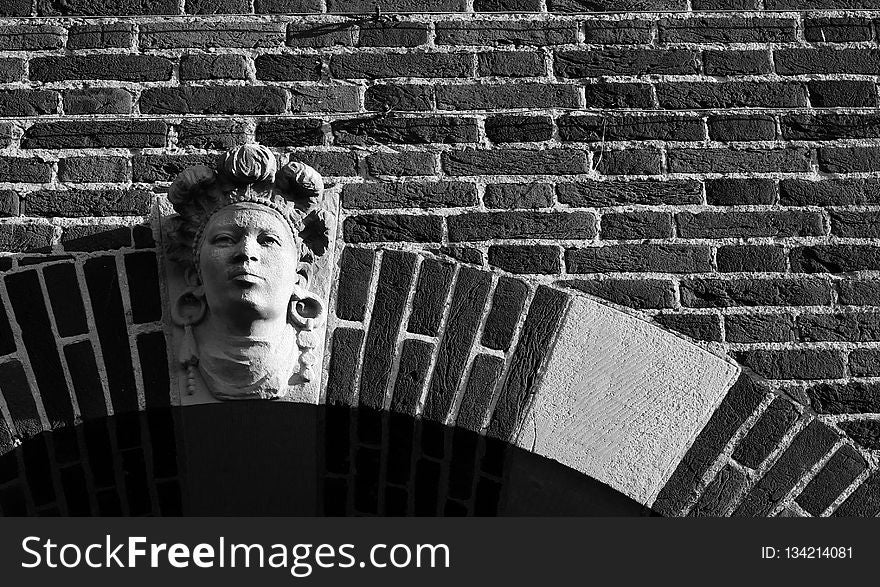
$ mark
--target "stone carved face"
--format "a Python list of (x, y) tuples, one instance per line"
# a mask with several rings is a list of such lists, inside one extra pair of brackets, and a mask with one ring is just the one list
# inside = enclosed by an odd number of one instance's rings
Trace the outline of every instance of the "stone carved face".
[(206, 227), (199, 259), (199, 272), (204, 289), (207, 306), (215, 317), (221, 320), (233, 331), (246, 334), (248, 325), (255, 320), (278, 320), (281, 316), (285, 319), (299, 279), (297, 268), (298, 247), (288, 225), (273, 210), (253, 204), (236, 204), (225, 208), (214, 215)]

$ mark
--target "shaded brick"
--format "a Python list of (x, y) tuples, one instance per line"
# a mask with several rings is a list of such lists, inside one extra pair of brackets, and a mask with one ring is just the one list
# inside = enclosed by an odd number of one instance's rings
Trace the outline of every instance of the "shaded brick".
[(678, 235), (685, 238), (768, 237), (821, 236), (825, 234), (823, 216), (817, 212), (801, 211), (765, 212), (735, 212), (731, 211), (711, 212), (682, 212), (677, 215)]
[(185, 55), (181, 58), (179, 72), (180, 80), (203, 79), (239, 79), (244, 80), (248, 79), (248, 65), (246, 56), (231, 54), (223, 54), (219, 55)]
[[(17, 216), (21, 215), (21, 199), (18, 193), (13, 190), (0, 190), (0, 216), (6, 217)], [(11, 259), (8, 266), (11, 267)]]
[(170, 387), (167, 352), (164, 334), (160, 332), (138, 334), (136, 344), (143, 378), (146, 409), (150, 410), (160, 407), (164, 407), (170, 404), (169, 391)]
[(106, 148), (125, 147), (136, 148), (165, 146), (167, 127), (166, 123), (159, 121), (136, 120), (124, 121), (67, 121), (36, 123), (25, 130), (21, 146), (26, 149), (35, 148), (54, 149), (77, 148)]
[(395, 381), (391, 403), (391, 411), (414, 416), (417, 412), (423, 389), (428, 375), (428, 371), (434, 351), (434, 344), (418, 340), (404, 340), (402, 347), (398, 373)]
[(811, 170), (810, 151), (800, 148), (793, 148), (769, 150), (749, 150), (711, 148), (707, 149), (690, 149), (670, 150), (667, 155), (667, 165), (670, 173), (735, 173), (754, 172), (758, 173), (781, 172), (806, 172)]
[(0, 60), (0, 83), (18, 82), (22, 79), (25, 69), (25, 62), (23, 59), (13, 58), (4, 58)]
[(453, 22), (437, 22), (435, 42), (439, 45), (467, 46), (472, 45), (482, 46), (489, 45), (503, 46), (512, 45), (546, 46), (577, 43), (577, 24), (572, 22), (496, 21), (453, 21)]
[(730, 465), (726, 465), (715, 477), (706, 488), (698, 501), (687, 515), (698, 517), (720, 517), (725, 515), (744, 493), (748, 481), (744, 474)]
[(25, 224), (0, 224), (0, 250), (8, 252), (48, 252), (54, 237), (54, 229), (51, 225), (43, 224), (27, 223)]
[(352, 407), (357, 405), (357, 391), (353, 385), (354, 381), (352, 374), (356, 373), (360, 364), (359, 357), (360, 351), (365, 335), (365, 331), (348, 328), (337, 327), (333, 332), (332, 337), (331, 355), (329, 364), (326, 401), (328, 406), (347, 406)]
[(794, 403), (782, 397), (777, 397), (766, 409), (745, 436), (737, 445), (733, 453), (732, 457), (742, 464), (756, 470), (760, 465), (779, 444), (783, 437), (791, 428), (797, 420), (800, 414)]
[(426, 183), (405, 182), (401, 183), (366, 183), (348, 184), (343, 188), (342, 199), (343, 205), (347, 208), (361, 209), (458, 207), (475, 205), (477, 201), (476, 188), (474, 184), (458, 182), (432, 182)]
[(809, 42), (847, 43), (873, 40), (873, 24), (870, 20), (854, 18), (810, 18), (805, 20), (804, 27), (804, 37)]
[(525, 82), (516, 84), (494, 84), (438, 85), (435, 89), (438, 110), (476, 110), (534, 108), (577, 108), (579, 104), (579, 90), (575, 85)]
[(382, 258), (370, 324), (367, 334), (359, 391), (359, 405), (381, 410), (384, 405), (386, 389), (393, 359), (396, 352), (397, 337), (411, 284), (414, 276), (416, 255), (400, 251), (385, 251)]
[(64, 30), (62, 27), (51, 25), (23, 25), (0, 27), (0, 51), (25, 51), (58, 49), (62, 47)]
[(548, 116), (527, 116), (505, 115), (494, 115), (486, 118), (485, 126), (487, 138), (495, 143), (518, 142), (533, 142), (551, 140), (554, 129), (552, 119)]
[(561, 116), (557, 121), (561, 140), (566, 141), (595, 142), (641, 140), (686, 141), (698, 141), (706, 138), (703, 121), (699, 118), (662, 115), (633, 116), (629, 115), (589, 115), (571, 115)]
[(834, 173), (842, 173), (880, 170), (880, 148), (872, 147), (849, 147), (831, 148), (823, 147), (818, 150), (819, 171)]
[(747, 141), (772, 140), (776, 138), (776, 122), (773, 116), (753, 116), (731, 115), (729, 116), (710, 116), (708, 120), (709, 139), (720, 141)]
[(620, 150), (608, 150), (595, 153), (594, 158), (594, 167), (601, 173), (605, 175), (656, 175), (661, 173), (662, 159), (660, 151), (656, 150), (634, 150), (622, 149)]
[(48, 115), (57, 113), (59, 100), (59, 95), (56, 91), (36, 90), (2, 90), (0, 94), (0, 116), (16, 117), (21, 116), (33, 116)]
[(383, 55), (383, 59), (376, 59), (375, 53), (349, 53), (332, 55), (330, 62), (330, 72), (333, 77), (339, 79), (371, 79), (405, 77), (451, 78), (467, 77), (471, 75), (473, 68), (471, 54), (439, 53), (391, 53)]
[(129, 81), (134, 82), (170, 80), (173, 68), (171, 62), (163, 57), (121, 54), (51, 57), (30, 59), (30, 79), (37, 81), (49, 82), (65, 80), (104, 79)]
[(702, 203), (702, 187), (699, 182), (675, 180), (666, 181), (644, 180), (611, 180), (607, 181), (593, 181), (562, 183), (557, 184), (556, 191), (560, 203), (576, 206), (597, 207), (633, 204), (653, 205), (658, 204), (681, 205)]
[(476, 142), (478, 138), (478, 128), (475, 118), (447, 117), (409, 118), (387, 118), (375, 117), (334, 121), (331, 126), (335, 142), (340, 145), (405, 144), (440, 143), (461, 143)]
[(124, 157), (68, 157), (59, 160), (58, 169), (59, 180), (63, 182), (124, 182), (129, 179), (128, 162)]
[(69, 190), (42, 190), (29, 193), (26, 200), (25, 207), (27, 215), (72, 217), (99, 216), (144, 215), (149, 213), (152, 196), (151, 192), (135, 189), (114, 190), (106, 189), (88, 190), (73, 189)]
[(436, 174), (436, 163), (434, 154), (415, 151), (402, 151), (394, 153), (375, 153), (367, 156), (365, 160), (369, 174), (373, 176), (423, 176)]
[[(293, 47), (313, 47), (352, 46), (357, 42), (358, 34), (358, 29), (352, 24), (344, 22), (322, 23), (298, 23), (292, 22), (288, 24), (286, 44)], [(290, 12), (290, 7), (278, 5), (273, 11), (284, 13)], [(280, 4), (284, 0), (271, 0)], [(320, 13), (320, 7), (316, 10)]]
[(276, 22), (227, 21), (214, 22), (210, 21), (162, 22), (144, 24), (140, 26), (139, 42), (141, 49), (199, 48), (204, 49), (216, 47), (253, 48), (275, 48), (283, 45), (286, 33), (284, 24)]
[[(247, 142), (248, 132), (245, 122), (241, 120), (206, 120), (198, 119), (188, 120), (184, 119), (177, 127), (177, 146), (190, 146), (207, 149), (224, 150), (233, 146)], [(290, 121), (268, 121), (260, 123), (258, 130), (258, 140), (269, 146), (272, 138), (277, 140), (277, 136), (266, 132), (265, 125), (273, 129), (278, 127), (272, 125)], [(317, 122), (317, 128), (320, 129), (320, 121), (302, 121), (313, 126)], [(288, 145), (298, 145), (300, 142), (292, 142)]]
[(662, 43), (768, 43), (791, 42), (796, 40), (797, 24), (796, 19), (768, 18), (744, 18), (736, 17), (714, 18), (702, 18), (674, 19), (664, 19), (659, 22), (659, 38)]
[(653, 89), (650, 84), (638, 83), (614, 83), (599, 81), (595, 83), (584, 84), (585, 104), (586, 108), (652, 108), (656, 106)]
[(832, 514), (837, 517), (869, 517), (876, 516), (880, 509), (880, 471), (876, 471), (865, 479), (862, 483)]
[(857, 377), (870, 377), (880, 375), (880, 350), (876, 349), (855, 349), (849, 353), (848, 363), (850, 374)]
[(845, 305), (857, 305), (880, 306), (880, 283), (873, 280), (843, 280), (835, 282), (838, 293), (838, 303)]
[(724, 316), (726, 338), (727, 342), (747, 343), (768, 342), (788, 342), (794, 340), (794, 334), (795, 326), (793, 317), (786, 314), (736, 314)]
[(346, 218), (343, 224), (344, 241), (353, 243), (370, 242), (441, 242), (443, 230), (442, 226), (443, 222), (442, 217), (393, 214), (389, 215), (367, 214)]
[(381, 5), (382, 11), (395, 12), (465, 12), (465, 0), (327, 0), (327, 12), (355, 13), (359, 14), (367, 12), (375, 12), (376, 7)]
[(364, 99), (364, 108), (368, 110), (383, 112), (394, 111), (419, 111), (432, 110), (434, 101), (434, 86), (427, 84), (401, 84), (397, 85), (381, 84), (367, 88)]
[(844, 361), (840, 352), (835, 350), (815, 349), (788, 349), (786, 350), (757, 350), (740, 352), (737, 356), (738, 360), (751, 368), (756, 372), (770, 379), (831, 379), (843, 377), (844, 373)]
[(554, 274), (560, 272), (560, 247), (549, 245), (494, 245), (489, 247), (488, 254), (489, 263), (511, 273), (530, 274)]
[(837, 439), (837, 434), (830, 428), (816, 419), (795, 436), (788, 448), (770, 469), (745, 496), (740, 506), (733, 512), (733, 516), (767, 516), (797, 483), (831, 448)]
[(291, 161), (298, 161), (306, 164), (312, 167), (326, 178), (328, 176), (358, 176), (356, 154), (348, 152), (322, 151), (298, 151), (291, 154)]
[(570, 239), (577, 238), (591, 239), (596, 233), (595, 216), (588, 212), (498, 212), (488, 213), (476, 212), (447, 217), (450, 241), (475, 241), (499, 239), (546, 238)]
[(130, 114), (132, 107), (132, 95), (126, 90), (119, 88), (91, 88), (82, 90), (66, 90), (63, 94), (63, 102), (65, 115), (112, 114)]
[(706, 181), (707, 202), (711, 205), (737, 205), (760, 204), (771, 204), (775, 202), (775, 181), (765, 179), (713, 179)]
[(867, 467), (867, 463), (857, 450), (848, 445), (842, 445), (831, 458), (808, 484), (795, 501), (814, 516), (820, 516), (835, 500)]
[(588, 20), (583, 23), (584, 42), (590, 44), (606, 44), (610, 45), (625, 44), (646, 44), (652, 42), (654, 24), (649, 21), (633, 20), (611, 21), (598, 20), (594, 21)]
[(336, 315), (340, 318), (346, 320), (360, 321), (364, 319), (368, 293), (375, 253), (371, 250), (351, 247), (345, 247), (341, 257), (339, 282), (337, 296)]
[(770, 57), (770, 51), (764, 50), (716, 51), (708, 50), (703, 52), (703, 70), (706, 75), (717, 76), (748, 75), (757, 75), (771, 73), (773, 69)]
[(880, 50), (859, 48), (855, 49), (843, 49), (823, 48), (819, 49), (797, 48), (795, 49), (782, 49), (774, 51), (774, 59), (777, 73), (781, 75), (822, 74), (844, 73), (849, 74), (872, 74), (880, 68)]
[(255, 58), (256, 78), (261, 80), (278, 81), (320, 81), (322, 76), (323, 62), (320, 56), (312, 55), (264, 54)]
[(666, 238), (672, 236), (672, 219), (671, 214), (664, 212), (646, 212), (606, 213), (602, 215), (601, 238), (606, 239), (617, 239), (621, 240), (636, 239)]
[(295, 145), (299, 146), (310, 145), (322, 145), (324, 141), (324, 135), (323, 126), (321, 120), (299, 119), (277, 119), (260, 121), (257, 126), (256, 133), (256, 138), (258, 142), (266, 146), (286, 146)]
[(880, 236), (880, 228), (876, 224), (880, 218), (880, 213), (876, 212), (866, 211), (833, 210), (830, 214), (831, 220), (831, 234), (843, 237), (874, 238)]
[(875, 83), (871, 81), (849, 80), (809, 80), (808, 87), (810, 101), (813, 107), (873, 107), (877, 105), (877, 96)]
[(866, 185), (863, 179), (824, 179), (817, 181), (803, 179), (786, 179), (779, 182), (780, 203), (784, 205), (801, 206), (830, 206), (866, 203)]
[(488, 416), (495, 389), (503, 371), (504, 360), (495, 356), (480, 354), (474, 358), (457, 414), (456, 425), (461, 428), (478, 432), (482, 429), (483, 423)]
[(566, 268), (569, 273), (638, 272), (696, 273), (712, 271), (712, 256), (710, 247), (695, 245), (675, 245), (614, 245), (576, 249), (568, 249), (565, 254)]
[(698, 74), (698, 53), (692, 50), (620, 49), (613, 49), (556, 51), (554, 64), (556, 75), (565, 78), (581, 78), (622, 75), (636, 76), (651, 74), (659, 75)]
[(741, 278), (728, 280), (720, 279), (689, 279), (681, 283), (681, 294), (682, 304), (689, 307), (771, 306), (831, 305), (831, 287), (826, 281), (818, 279), (753, 279)]
[(112, 48), (129, 48), (132, 44), (134, 33), (132, 25), (124, 23), (105, 23), (107, 24), (79, 25), (72, 26), (68, 29), (67, 48), (72, 50), (83, 49)]
[[(97, 367), (97, 360), (90, 340), (84, 340), (64, 347), (64, 357), (70, 373), (73, 387), (82, 416), (87, 419), (99, 418), (107, 414), (106, 403), (102, 389), (101, 376)], [(161, 371), (167, 373), (167, 360), (161, 366)]]
[(483, 201), (488, 208), (515, 209), (543, 208), (552, 206), (553, 200), (553, 186), (541, 183), (492, 183), (486, 185)]
[(769, 245), (731, 245), (719, 247), (716, 256), (718, 270), (722, 272), (784, 272), (787, 266), (785, 250), (781, 247)]
[(234, 114), (238, 113), (259, 114), (270, 114), (283, 113), (287, 105), (287, 92), (281, 88), (236, 86), (214, 86), (210, 87), (148, 88), (142, 92), (139, 102), (142, 114)]
[(621, 1), (603, 0), (548, 0), (548, 11), (562, 13), (591, 11), (602, 12), (633, 10), (637, 11), (649, 8), (658, 11), (680, 11), (686, 9), (686, 3), (681, 0), (658, 0), (647, 4), (642, 0), (625, 0)]
[(431, 251), (437, 254), (446, 255), (463, 262), (478, 265), (483, 265), (483, 254), (480, 249), (463, 245), (452, 245), (440, 247)]
[(188, 167), (199, 165), (214, 167), (218, 162), (218, 155), (136, 155), (132, 160), (132, 177), (134, 182), (169, 182), (174, 180), (178, 174)]
[(441, 156), (443, 168), (448, 174), (457, 176), (470, 175), (564, 175), (587, 173), (587, 154), (581, 151), (562, 149), (530, 150), (516, 150), (512, 149), (496, 150), (481, 149), (444, 152)]
[[(807, 388), (806, 393), (809, 399), (810, 405), (816, 412), (823, 414), (877, 413), (880, 408), (880, 386), (875, 382), (849, 381), (845, 383), (821, 383)], [(842, 377), (841, 373), (833, 377)]]
[(864, 341), (875, 341), (880, 340), (880, 313), (870, 312), (859, 312), (856, 313), (822, 314), (812, 315), (806, 314), (799, 316), (797, 321), (801, 338), (808, 341), (841, 341), (845, 342)]
[(17, 359), (0, 364), (0, 389), (3, 393), (7, 408), (13, 420), (16, 436), (27, 437), (36, 435), (43, 430), (39, 413), (36, 407), (34, 396), (27, 377), (21, 364)]
[(130, 226), (122, 225), (104, 225), (85, 224), (65, 227), (61, 240), (64, 250), (88, 252), (113, 250), (127, 247), (131, 247), (132, 237)]
[(291, 96), (289, 108), (291, 113), (306, 112), (341, 112), (359, 110), (359, 90), (355, 87), (344, 85), (336, 86), (306, 86), (290, 87)]
[(675, 306), (676, 299), (674, 286), (672, 280), (658, 279), (613, 279), (591, 280), (575, 279), (555, 282), (559, 286), (569, 287), (586, 293), (628, 307), (637, 309), (664, 308), (671, 308)]
[(865, 448), (872, 450), (880, 449), (880, 421), (876, 420), (854, 420), (838, 422), (838, 426), (854, 441)]
[(661, 314), (654, 317), (654, 320), (666, 328), (683, 334), (693, 339), (711, 341), (721, 341), (721, 334), (720, 317), (716, 315), (696, 314)]
[(244, 13), (250, 12), (250, 0), (186, 0), (185, 9), (185, 14), (207, 14)]
[(2, 7), (0, 7), (0, 15), (5, 16), (30, 16), (32, 9), (32, 0), (11, 0)]
[(437, 336), (442, 318), (444, 314), (445, 304), (452, 281), (455, 267), (450, 263), (426, 258), (422, 263), (412, 304), (407, 330), (412, 333), (430, 336)]
[(524, 77), (541, 76), (545, 74), (544, 54), (538, 52), (518, 51), (498, 51), (478, 54), (477, 75), (482, 76), (515, 77)]
[(125, 271), (129, 287), (129, 294), (132, 323), (139, 324), (160, 321), (162, 317), (162, 303), (158, 285), (160, 282), (158, 272), (156, 253), (150, 251), (126, 254), (124, 258)]
[(880, 270), (880, 248), (867, 245), (816, 245), (818, 246), (797, 247), (793, 248), (790, 253), (791, 271), (805, 273), (839, 273), (863, 270)]
[(37, 14), (41, 16), (107, 16), (130, 15), (170, 15), (179, 14), (179, 3), (175, 0), (37, 0)]
[(45, 183), (51, 181), (52, 171), (51, 165), (35, 158), (12, 157), (0, 156), (0, 181), (4, 182), (21, 183)]
[[(43, 273), (50, 303), (55, 318), (58, 334), (63, 337), (88, 333), (88, 325), (74, 266), (70, 263), (51, 264), (44, 269)], [(90, 391), (94, 393), (100, 390), (99, 386)]]
[(494, 12), (511, 11), (534, 12), (541, 12), (541, 6), (540, 0), (474, 0), (474, 12)]
[(790, 114), (783, 117), (781, 123), (784, 138), (795, 140), (828, 140), (844, 138), (870, 138), (880, 136), (880, 115), (870, 114), (841, 114), (834, 112), (825, 112), (806, 114)]
[(505, 351), (509, 350), (518, 321), (523, 309), (528, 292), (528, 286), (519, 280), (503, 276), (499, 278), (493, 295), (491, 309), (487, 317), (482, 336), (481, 344), (489, 348)]
[(679, 109), (753, 107), (792, 108), (806, 106), (806, 91), (802, 84), (794, 83), (729, 82), (674, 82), (657, 84), (656, 91), (660, 106), (669, 109)]

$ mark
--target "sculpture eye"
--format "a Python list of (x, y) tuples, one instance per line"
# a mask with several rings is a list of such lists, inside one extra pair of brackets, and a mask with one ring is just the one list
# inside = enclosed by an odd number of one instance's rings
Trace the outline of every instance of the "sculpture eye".
[(211, 244), (223, 246), (226, 245), (231, 245), (235, 243), (235, 239), (231, 234), (221, 233), (214, 236), (211, 240)]
[(281, 245), (281, 239), (275, 235), (271, 233), (261, 233), (259, 240), (260, 244), (265, 245)]

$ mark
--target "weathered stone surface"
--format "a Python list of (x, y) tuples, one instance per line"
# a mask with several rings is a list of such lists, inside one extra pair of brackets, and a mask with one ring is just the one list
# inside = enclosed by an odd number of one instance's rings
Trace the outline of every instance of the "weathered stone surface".
[(595, 170), (604, 175), (657, 175), (661, 173), (662, 163), (662, 156), (660, 151), (655, 149), (615, 149), (596, 152), (593, 159)]
[(471, 206), (477, 203), (476, 187), (469, 183), (440, 181), (442, 182), (418, 183), (412, 182), (347, 184), (343, 189), (342, 198), (343, 205), (347, 208), (364, 209), (399, 208), (434, 208)]
[(5, 83), (20, 81), (24, 74), (25, 68), (25, 62), (23, 59), (13, 58), (4, 58), (0, 60), (0, 82)]
[(791, 140), (822, 140), (868, 138), (875, 138), (880, 136), (880, 116), (872, 113), (864, 114), (842, 114), (834, 112), (822, 112), (805, 114), (790, 114), (781, 118), (781, 126), (784, 138)]
[(357, 391), (354, 386), (352, 374), (356, 372), (360, 363), (359, 358), (360, 350), (365, 334), (363, 330), (347, 328), (337, 328), (333, 331), (331, 354), (326, 392), (326, 401), (328, 405), (351, 406), (357, 406)]
[(709, 137), (713, 140), (726, 142), (733, 141), (753, 141), (774, 140), (776, 136), (776, 120), (773, 116), (757, 115), (727, 115), (725, 116), (710, 116), (708, 120)]
[(736, 447), (732, 456), (740, 463), (753, 469), (757, 469), (760, 465), (778, 445), (780, 441), (798, 419), (800, 413), (792, 402), (784, 398), (777, 397), (762, 414), (758, 420)]
[(841, 173), (867, 171), (872, 171), (880, 169), (880, 149), (872, 146), (858, 147), (823, 147), (818, 149), (819, 171), (834, 173)]
[(524, 306), (528, 291), (528, 287), (522, 281), (506, 277), (500, 277), (493, 294), (491, 309), (487, 317), (481, 340), (482, 345), (493, 349), (507, 351), (510, 347), (515, 329)]
[(653, 22), (645, 20), (626, 20), (620, 21), (588, 20), (583, 23), (584, 41), (589, 44), (646, 44), (651, 42), (653, 34)]
[(807, 485), (796, 500), (799, 505), (814, 516), (820, 516), (848, 486), (867, 468), (866, 460), (851, 445), (842, 445), (831, 458)]
[[(811, 406), (816, 412), (825, 414), (876, 413), (880, 410), (880, 386), (873, 382), (851, 381), (844, 383), (823, 383), (807, 388), (806, 392)], [(832, 376), (836, 378), (842, 377), (842, 371)]]
[(712, 270), (711, 251), (709, 247), (697, 245), (673, 245), (614, 245), (566, 250), (565, 258), (567, 271), (571, 273), (632, 272), (656, 272), (683, 273), (706, 272)]
[(657, 105), (651, 85), (642, 83), (615, 83), (596, 81), (598, 82), (585, 84), (584, 88), (585, 98), (585, 104), (587, 108), (652, 108)]
[(610, 181), (572, 182), (558, 183), (557, 192), (560, 203), (576, 206), (602, 207), (615, 205), (638, 204), (654, 205), (661, 204), (680, 205), (702, 203), (702, 188), (699, 182), (674, 180), (666, 181), (640, 180), (625, 181), (609, 180)]
[(777, 74), (785, 76), (817, 73), (826, 74), (842, 73), (855, 74), (869, 74), (876, 71), (880, 63), (880, 50), (872, 49), (796, 48), (794, 49), (782, 49), (774, 51), (774, 58)]
[(873, 107), (877, 105), (877, 100), (874, 83), (870, 81), (836, 80), (810, 80), (808, 84), (809, 95), (811, 104), (815, 107)]
[(441, 321), (444, 314), (445, 304), (452, 282), (454, 267), (451, 263), (426, 258), (422, 263), (412, 304), (407, 330), (412, 333), (433, 336), (438, 334)]
[(474, 358), (456, 418), (456, 426), (476, 432), (480, 431), (488, 415), (495, 388), (501, 376), (504, 365), (504, 360), (495, 356), (480, 354)]
[(783, 499), (794, 486), (831, 448), (839, 436), (830, 428), (816, 419), (796, 435), (789, 446), (778, 460), (746, 495), (741, 504), (733, 513), (734, 516), (767, 516), (779, 501)]
[(540, 238), (591, 238), (596, 235), (595, 216), (588, 212), (500, 212), (488, 213), (476, 212), (447, 217), (450, 241), (477, 241), (495, 239)]
[(391, 405), (391, 411), (414, 416), (416, 414), (428, 374), (428, 370), (434, 350), (434, 344), (418, 340), (405, 340), (402, 347), (398, 374), (395, 381)]
[(875, 376), (880, 375), (880, 349), (871, 348), (863, 349), (855, 349), (850, 352), (848, 362), (850, 374), (854, 376)]
[(877, 196), (867, 193), (865, 180), (857, 179), (826, 179), (819, 181), (792, 179), (786, 179), (779, 182), (780, 203), (784, 205), (801, 206), (832, 206), (873, 202)]
[(688, 516), (701, 517), (718, 517), (725, 516), (730, 509), (743, 493), (748, 481), (744, 474), (730, 465), (726, 465), (717, 475), (706, 488), (698, 501), (690, 511)]
[(672, 280), (654, 279), (613, 279), (592, 280), (576, 279), (555, 282), (560, 286), (569, 287), (606, 300), (628, 307), (638, 309), (659, 308), (672, 308), (676, 302), (674, 286)]
[(364, 320), (370, 282), (375, 254), (373, 250), (353, 247), (344, 247), (341, 257), (339, 283), (336, 298), (336, 317), (346, 320), (360, 321)]
[(857, 305), (876, 306), (880, 305), (880, 283), (873, 280), (842, 280), (836, 282), (838, 294), (838, 303), (846, 305)]
[(486, 303), (491, 281), (491, 273), (463, 266), (459, 271), (453, 291), (447, 320), (441, 340), (424, 410), (425, 419), (445, 422), (450, 415), (453, 400), (463, 377), (467, 359)]

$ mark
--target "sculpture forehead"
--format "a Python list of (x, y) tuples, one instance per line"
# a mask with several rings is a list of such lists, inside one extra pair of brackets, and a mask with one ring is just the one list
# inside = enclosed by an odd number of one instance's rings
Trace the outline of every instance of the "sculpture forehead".
[(271, 229), (282, 234), (293, 236), (290, 226), (275, 210), (256, 204), (243, 203), (231, 205), (217, 212), (211, 219), (206, 227), (206, 231), (212, 231), (224, 227), (238, 227), (256, 229)]

